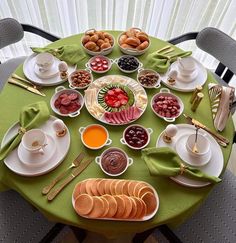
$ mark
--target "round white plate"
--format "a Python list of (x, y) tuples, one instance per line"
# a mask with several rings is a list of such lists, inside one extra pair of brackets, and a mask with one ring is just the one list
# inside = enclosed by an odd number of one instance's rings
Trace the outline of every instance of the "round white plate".
[(47, 144), (43, 149), (43, 153), (39, 152), (38, 153), (34, 153), (30, 152), (23, 147), (22, 143), (19, 144), (18, 149), (18, 156), (22, 163), (24, 163), (29, 166), (39, 166), (46, 162), (48, 162), (54, 154), (56, 150), (56, 147), (55, 142), (52, 136), (48, 134), (46, 134), (47, 139), (46, 144)]
[[(47, 79), (52, 78), (58, 75), (59, 73), (58, 64), (56, 60), (52, 67), (48, 70), (44, 72), (42, 72), (40, 71), (38, 66), (35, 63), (34, 70), (34, 71), (39, 78), (43, 79)], [(55, 58), (54, 59), (55, 61)]]
[[(35, 72), (36, 57), (37, 55), (36, 53), (32, 53), (24, 62), (23, 67), (23, 71), (26, 77), (34, 83), (39, 85), (42, 86), (52, 86), (60, 84), (64, 82), (66, 81), (60, 78), (59, 71), (58, 74), (55, 76), (47, 79), (43, 78), (40, 78)], [(76, 66), (68, 66), (68, 72), (69, 74), (76, 70)], [(54, 62), (55, 60), (54, 66), (55, 64), (56, 68), (61, 61), (55, 57), (54, 56)]]
[[(17, 174), (25, 176), (38, 176), (46, 173), (52, 170), (58, 166), (64, 159), (68, 152), (70, 145), (70, 136), (68, 128), (65, 137), (57, 137), (53, 129), (52, 124), (58, 118), (51, 116), (48, 121), (43, 124), (40, 128), (46, 133), (52, 136), (56, 146), (56, 150), (51, 159), (47, 163), (43, 163), (38, 166), (29, 166), (28, 164), (22, 163), (18, 156), (18, 147), (13, 150), (4, 160), (5, 165), (11, 170)], [(8, 130), (4, 136), (1, 145), (1, 147), (9, 141), (18, 131), (19, 127), (19, 123), (14, 123)]]
[[(190, 92), (195, 90), (196, 86), (200, 85), (201, 87), (206, 82), (207, 78), (207, 71), (205, 67), (202, 64), (192, 57), (191, 57), (196, 63), (196, 68), (195, 72), (197, 72), (197, 75), (193, 75), (192, 80), (192, 81), (188, 83), (183, 81), (182, 74), (180, 77), (179, 74), (178, 74), (176, 82), (174, 85), (170, 85), (168, 81), (167, 81), (169, 73), (174, 70), (178, 72), (178, 65), (177, 61), (171, 64), (170, 68), (169, 69), (165, 74), (161, 75), (161, 79), (162, 83), (171, 89), (184, 92)], [(179, 76), (179, 80), (178, 78)]]
[[(89, 113), (96, 119), (106, 124), (118, 126), (116, 125), (126, 125), (131, 123), (135, 121), (140, 118), (146, 109), (148, 102), (148, 98), (145, 90), (141, 85), (140, 83), (133, 79), (126, 76), (118, 75), (108, 75), (100, 78), (91, 83), (87, 90), (85, 91), (84, 99), (85, 105)], [(103, 109), (101, 105), (98, 103), (98, 99), (97, 97), (100, 90), (101, 89), (113, 83), (118, 83), (128, 87), (133, 93), (134, 95), (134, 105), (131, 107), (137, 106), (137, 104), (140, 104), (140, 100), (142, 100), (142, 108), (139, 107), (140, 112), (139, 116), (135, 119), (128, 122), (114, 123), (110, 123), (105, 120), (104, 115), (105, 111), (101, 117), (99, 117), (92, 113), (88, 105), (89, 101), (90, 103), (92, 98), (91, 95), (86, 92), (92, 89), (96, 89), (96, 95), (94, 96), (94, 100), (93, 105), (90, 106), (94, 109), (94, 106), (98, 107), (102, 109)], [(143, 97), (147, 100), (144, 102), (142, 98), (137, 98), (139, 97)]]
[[(199, 133), (206, 136), (208, 139), (210, 143), (211, 153), (212, 155), (208, 163), (200, 168), (196, 167), (205, 173), (214, 176), (218, 177), (221, 173), (223, 169), (224, 162), (223, 155), (221, 149), (219, 145), (213, 137), (208, 133), (204, 131), (200, 130), (199, 129)], [(164, 142), (162, 137), (164, 132), (162, 132), (158, 138), (156, 143), (156, 147), (169, 147), (175, 150), (177, 142), (178, 142), (180, 137), (186, 134), (190, 135), (191, 134), (195, 134), (195, 126), (186, 124), (177, 124), (176, 126), (178, 127), (178, 131), (172, 142), (172, 143), (169, 144)], [(175, 177), (171, 177), (171, 179), (182, 185), (192, 187), (201, 187), (206, 186), (210, 184), (210, 182), (206, 182), (192, 179), (188, 178), (183, 175), (179, 175)]]
[(191, 155), (188, 151), (186, 147), (187, 140), (189, 136), (189, 134), (185, 134), (179, 138), (177, 143), (176, 144), (176, 148), (175, 146), (176, 151), (182, 160), (186, 163), (192, 166), (193, 166), (197, 167), (202, 166), (208, 163), (211, 157), (211, 147), (210, 149), (207, 153), (206, 155), (199, 157)]

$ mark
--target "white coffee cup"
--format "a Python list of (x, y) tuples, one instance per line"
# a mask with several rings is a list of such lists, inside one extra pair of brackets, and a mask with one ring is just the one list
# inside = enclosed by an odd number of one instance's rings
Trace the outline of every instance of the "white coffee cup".
[(43, 148), (47, 145), (46, 142), (47, 141), (46, 134), (40, 129), (33, 129), (28, 131), (23, 135), (22, 140), (22, 144), (24, 148), (28, 151), (32, 153), (44, 153), (44, 152)]
[(195, 139), (196, 135), (195, 134), (191, 134), (188, 138), (186, 144), (186, 148), (188, 152), (192, 155), (196, 157), (200, 157), (205, 155), (209, 152), (210, 148), (210, 143), (209, 141), (204, 135), (198, 134), (197, 138), (197, 142), (196, 144), (198, 151), (197, 153), (192, 151), (193, 147), (194, 147)]
[(54, 56), (52, 54), (48, 53), (41, 53), (36, 56), (36, 64), (38, 67), (40, 72), (45, 72), (51, 69), (51, 68), (54, 63)]
[(187, 58), (179, 58), (177, 59), (178, 63), (178, 67), (179, 73), (183, 76), (190, 77), (192, 74), (196, 69), (196, 63), (193, 58), (189, 57), (185, 57)]

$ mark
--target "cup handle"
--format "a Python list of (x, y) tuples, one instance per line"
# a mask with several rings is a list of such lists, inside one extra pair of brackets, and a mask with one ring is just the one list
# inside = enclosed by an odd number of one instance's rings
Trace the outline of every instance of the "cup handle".
[(153, 129), (151, 128), (147, 128), (148, 133), (151, 134), (153, 133)]
[(124, 139), (125, 138), (121, 138), (120, 141), (123, 145), (126, 145), (126, 143)]
[(55, 88), (55, 93), (57, 93), (57, 92), (67, 89), (63, 86), (59, 86)]
[(79, 131), (80, 134), (82, 134), (85, 129), (85, 127), (80, 127), (78, 131)]
[(168, 118), (164, 117), (163, 119), (168, 122), (174, 122), (175, 120), (175, 118)]
[(110, 145), (112, 142), (113, 141), (109, 138), (106, 143), (106, 145)]
[(98, 156), (95, 158), (95, 162), (100, 165), (101, 157), (102, 156)]
[(132, 158), (128, 158), (128, 166), (132, 165), (133, 163), (133, 159)]
[(167, 93), (171, 93), (169, 89), (165, 88), (161, 88), (160, 91), (160, 92)]
[(69, 114), (69, 117), (75, 117), (79, 115), (80, 113), (80, 111), (76, 111), (76, 112)]

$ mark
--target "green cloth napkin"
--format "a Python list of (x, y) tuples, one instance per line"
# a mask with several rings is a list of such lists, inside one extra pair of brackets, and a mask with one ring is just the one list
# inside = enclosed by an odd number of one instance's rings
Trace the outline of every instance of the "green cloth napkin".
[(50, 116), (49, 110), (46, 103), (47, 102), (41, 101), (23, 107), (20, 113), (20, 115), (19, 119), (20, 127), (19, 132), (15, 135), (1, 148), (0, 153), (0, 161), (7, 157), (7, 156), (20, 142), (22, 138), (24, 133), (29, 130), (38, 127), (48, 120)]
[(81, 47), (77, 44), (72, 44), (70, 45), (64, 45), (57, 48), (49, 48), (47, 47), (45, 48), (31, 47), (32, 51), (38, 53), (42, 53), (46, 52), (50, 53), (62, 61), (65, 61), (67, 64), (72, 65), (79, 64), (82, 60), (86, 59), (86, 56), (84, 52)]
[[(217, 183), (221, 181), (221, 179), (217, 177), (208, 175), (204, 173), (200, 170), (196, 168), (189, 166), (186, 165), (180, 158), (171, 148), (167, 147), (163, 147), (159, 148), (147, 148), (142, 150), (142, 159), (145, 161), (151, 175), (154, 176), (166, 176), (170, 177), (180, 175), (182, 171), (185, 176), (190, 178), (208, 182)], [(183, 167), (184, 164), (184, 169)]]
[(177, 60), (178, 57), (186, 57), (191, 55), (193, 53), (190, 51), (186, 51), (188, 52), (181, 52), (181, 53), (170, 56), (168, 55), (164, 55), (157, 52), (154, 52), (148, 55), (145, 62), (143, 63), (145, 68), (146, 67), (147, 67), (156, 71), (159, 73), (166, 73), (171, 63), (172, 63)]

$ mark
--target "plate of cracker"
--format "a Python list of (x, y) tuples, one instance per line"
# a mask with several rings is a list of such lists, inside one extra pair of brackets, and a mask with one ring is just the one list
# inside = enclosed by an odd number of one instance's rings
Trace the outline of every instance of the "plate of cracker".
[(150, 219), (155, 216), (159, 207), (159, 199), (156, 190), (149, 184), (143, 181), (116, 179), (91, 178), (80, 182), (75, 186), (72, 196), (72, 203), (76, 213), (82, 217), (90, 219), (115, 220), (116, 221), (145, 221)]

